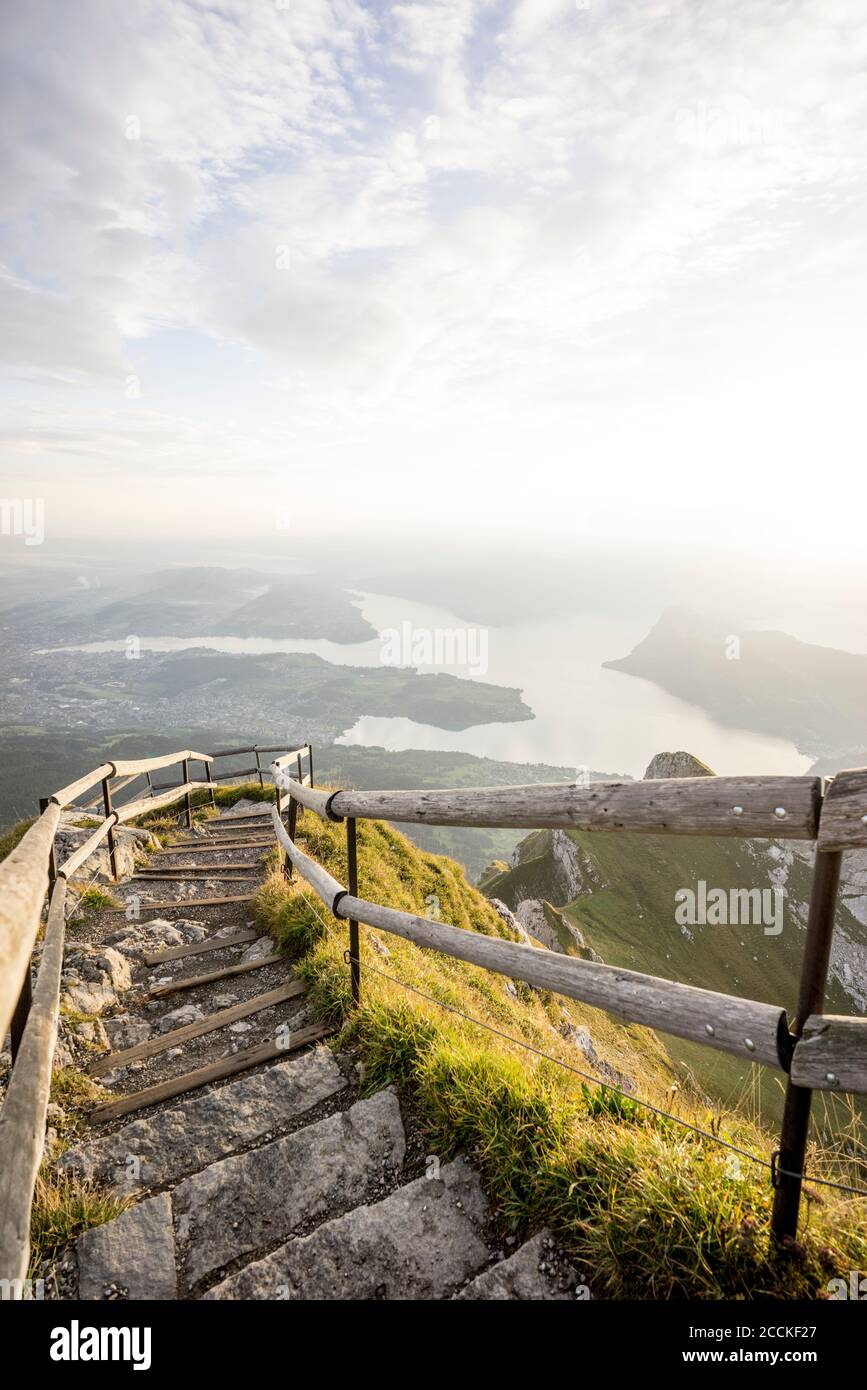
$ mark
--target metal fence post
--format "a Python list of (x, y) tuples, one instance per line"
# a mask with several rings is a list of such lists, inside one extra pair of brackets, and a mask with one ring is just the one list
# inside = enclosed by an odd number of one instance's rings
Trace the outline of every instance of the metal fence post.
[[(113, 826), (109, 831), (107, 839), (109, 854), (111, 875), (114, 881), (118, 880), (117, 850), (116, 839)], [(110, 783), (110, 776), (102, 780), (104, 814), (107, 819), (113, 813)]]
[[(349, 919), (349, 947), (352, 1000), (355, 1007), (360, 1003), (360, 966), (359, 925), (356, 920)], [(348, 875), (348, 895), (355, 898), (358, 893), (356, 819), (349, 816), (346, 820), (346, 832)]]
[(312, 746), (308, 741), (307, 747), (310, 783), (311, 789), (313, 786), (313, 753)]
[[(815, 862), (796, 1016), (792, 1030), (795, 1037), (800, 1037), (805, 1021), (810, 1015), (822, 1012), (831, 947), (842, 858), (842, 851), (816, 852)], [(790, 1079), (787, 1085), (778, 1157), (779, 1173), (776, 1180), (771, 1228), (773, 1237), (777, 1242), (796, 1238), (804, 1162), (809, 1131), (812, 1090), (793, 1085)]]
[[(289, 813), (288, 834), (294, 844), (297, 824), (298, 803), (289, 790)], [(287, 853), (285, 868), (285, 875), (288, 880), (293, 879), (293, 865), (291, 859)]]
[(211, 805), (212, 809), (216, 809), (215, 790), (214, 778), (212, 770), (212, 764), (209, 760), (204, 763), (207, 781), (210, 785), (210, 791)]
[(259, 783), (260, 787), (264, 787), (264, 782), (258, 745), (255, 745), (253, 751), (255, 752), (256, 764), (256, 770), (258, 774)]

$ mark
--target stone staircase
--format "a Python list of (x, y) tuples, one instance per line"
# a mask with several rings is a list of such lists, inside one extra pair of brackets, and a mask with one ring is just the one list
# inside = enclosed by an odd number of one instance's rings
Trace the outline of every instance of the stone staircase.
[[(165, 900), (155, 921), (118, 924), (110, 918), (87, 946), (74, 945), (68, 989), (117, 990), (103, 1024), (114, 1050), (90, 1061), (90, 1071), (111, 1089), (114, 1099), (95, 1110), (86, 1139), (58, 1159), (57, 1168), (100, 1183), (135, 1202), (118, 1217), (81, 1235), (63, 1259), (57, 1283), (64, 1297), (85, 1299), (566, 1299), (574, 1297), (579, 1278), (544, 1231), (522, 1245), (499, 1232), (477, 1174), (462, 1157), (443, 1165), (425, 1153), (392, 1088), (361, 1099), (354, 1061), (315, 1041), (329, 1031), (309, 1020), (302, 991), (269, 940), (257, 937), (247, 905), (260, 877), (257, 861), (273, 839), (262, 833), (261, 808), (241, 805), (158, 856), (159, 872), (182, 895)], [(153, 872), (141, 868), (116, 889), (127, 900)], [(225, 893), (229, 875), (241, 877), (249, 891)], [(190, 854), (209, 868), (187, 868)]]
[(62, 1156), (62, 1166), (101, 1180), (140, 1199), (116, 1219), (82, 1234), (74, 1247), (71, 1297), (149, 1299), (567, 1299), (575, 1296), (577, 1277), (545, 1231), (512, 1251), (497, 1234), (478, 1175), (462, 1157), (415, 1176), (398, 1098), (391, 1087), (351, 1103), (354, 1071), (350, 1060), (319, 1046), (309, 1052), (127, 1124)]

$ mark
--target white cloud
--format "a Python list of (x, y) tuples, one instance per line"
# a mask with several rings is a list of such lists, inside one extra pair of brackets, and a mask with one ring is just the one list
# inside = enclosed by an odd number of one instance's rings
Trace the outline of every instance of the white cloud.
[[(510, 477), (533, 471), (541, 509), (558, 486), (612, 521), (605, 496), (575, 487), (575, 460), (600, 460), (632, 481), (618, 506), (664, 509), (698, 458), (751, 443), (728, 428), (712, 437), (703, 421), (742, 411), (752, 440), (780, 438), (779, 410), (856, 421), (840, 387), (861, 339), (866, 27), (856, 0), (807, 0), (798, 7), (743, 0), (712, 10), (685, 1), (593, 0), (586, 9), (570, 0), (452, 0), (371, 8), (351, 0), (291, 0), (291, 4), (134, 0), (118, 5), (33, 0), (4, 8), (3, 179), (9, 206), (0, 241), (1, 354), (14, 381), (2, 438), (19, 441), (31, 469), (60, 487), (57, 455), (70, 452), (122, 477), (141, 472), (269, 476), (327, 467), (366, 506), (376, 513), (384, 486), (391, 502), (410, 507), (430, 482), (404, 476), (408, 456), (436, 482), (450, 476), (482, 505)], [(225, 344), (252, 366), (235, 379), (213, 364), (214, 344)], [(129, 374), (142, 375), (142, 408), (122, 399)], [(825, 395), (792, 403), (792, 383), (809, 380)], [(812, 429), (789, 431), (798, 461)], [(851, 430), (835, 441), (847, 463)], [(651, 459), (656, 493), (643, 483)]]

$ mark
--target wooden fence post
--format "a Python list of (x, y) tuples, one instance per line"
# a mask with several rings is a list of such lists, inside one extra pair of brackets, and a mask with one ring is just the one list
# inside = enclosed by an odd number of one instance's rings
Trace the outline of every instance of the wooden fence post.
[[(817, 849), (802, 964), (797, 1011), (792, 1032), (799, 1039), (808, 1016), (822, 1012), (833, 933), (835, 912), (842, 859), (841, 851), (822, 852)], [(795, 1085), (788, 1079), (777, 1162), (780, 1171), (776, 1177), (771, 1229), (773, 1238), (778, 1242), (796, 1238), (804, 1162), (809, 1131), (812, 1091)]]
[[(17, 1003), (10, 1022), (10, 1041), (12, 1064), (14, 1066), (21, 1044), (29, 1016), (32, 1003), (32, 985), (31, 968), (28, 964)], [(49, 898), (53, 890), (57, 877), (56, 851), (53, 840), (49, 856), (48, 874), (49, 878)], [(49, 798), (40, 798), (39, 805), (40, 817), (44, 814), (49, 805)]]
[[(193, 821), (192, 810), (192, 795), (188, 791), (185, 797), (186, 823), (188, 829), (192, 828)], [(182, 763), (182, 779), (184, 784), (188, 783), (190, 779), (189, 768), (189, 759), (184, 759)]]
[(10, 1039), (12, 1064), (13, 1068), (19, 1051), (29, 1016), (32, 1003), (32, 993), (31, 962), (28, 963), (20, 993), (10, 1023)]

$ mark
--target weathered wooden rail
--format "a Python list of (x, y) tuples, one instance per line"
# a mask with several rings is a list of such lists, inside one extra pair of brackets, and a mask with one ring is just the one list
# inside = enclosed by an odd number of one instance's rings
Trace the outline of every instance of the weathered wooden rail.
[[(773, 1233), (777, 1239), (796, 1236), (813, 1090), (867, 1093), (867, 1019), (822, 1016), (843, 850), (867, 846), (867, 769), (840, 772), (825, 788), (815, 777), (715, 777), (471, 789), (400, 791), (329, 791), (291, 783), (289, 831), (274, 814), (276, 837), (293, 868), (310, 884), (335, 917), (349, 921), (353, 1000), (360, 995), (359, 922), (493, 971), (580, 1000), (620, 1018), (787, 1072), (785, 1108), (775, 1174)], [(526, 828), (564, 827), (594, 832), (785, 838), (815, 841), (816, 859), (796, 1013), (790, 1028), (784, 1009), (496, 939), (360, 899), (357, 895), (356, 819), (383, 819), (408, 824)], [(345, 888), (294, 844), (295, 803), (330, 821), (346, 821), (349, 885)], [(280, 766), (271, 765), (279, 786)]]
[[(217, 781), (241, 780), (247, 772), (213, 775), (214, 760), (248, 753), (256, 755), (253, 771), (262, 787), (269, 772), (261, 767), (261, 753), (282, 753), (282, 748), (255, 746), (206, 754), (187, 750), (148, 759), (108, 761), (42, 800), (39, 817), (0, 866), (0, 1041), (11, 1035), (12, 1070), (0, 1118), (0, 1279), (10, 1279), (13, 1290), (26, 1278), (29, 1255), (29, 1226), (34, 1186), (42, 1153), (58, 1022), (68, 883), (107, 840), (112, 876), (117, 878), (115, 828), (133, 819), (184, 801), (187, 825), (192, 823), (192, 796), (201, 790), (210, 793), (212, 805)], [(86, 815), (100, 805), (104, 815), (97, 828), (60, 866), (56, 863), (55, 840), (64, 809)], [(300, 783), (312, 782), (312, 748), (307, 744), (283, 754), (281, 769), (294, 762)], [(42, 955), (35, 986), (32, 981), (31, 962), (47, 899), (48, 907)], [(154, 788), (153, 772), (179, 765), (182, 781), (167, 789)], [(148, 790), (115, 808), (112, 795), (142, 779)], [(191, 780), (189, 763), (202, 762), (205, 780)], [(99, 784), (102, 793), (96, 800), (75, 805)], [(281, 784), (290, 775), (281, 770)]]

